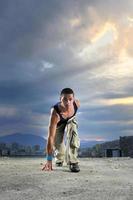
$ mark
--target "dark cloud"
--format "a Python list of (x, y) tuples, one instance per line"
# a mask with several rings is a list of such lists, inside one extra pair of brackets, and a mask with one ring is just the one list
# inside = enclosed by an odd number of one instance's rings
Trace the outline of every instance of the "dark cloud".
[(117, 122), (124, 120), (123, 121), (127, 122), (131, 120), (132, 120), (132, 114), (133, 106), (131, 105), (114, 105), (110, 106), (91, 106), (85, 109), (84, 109), (83, 113), (83, 117), (84, 119), (88, 119), (88, 121), (96, 121), (100, 122), (103, 121), (103, 123), (108, 121), (112, 121)]
[[(96, 58), (92, 52), (93, 59), (85, 63), (78, 55), (86, 46), (91, 45), (91, 28), (97, 25), (97, 28), (92, 35), (98, 31), (99, 26), (105, 24), (107, 20), (112, 22), (116, 22), (120, 32), (123, 27), (122, 19), (126, 16), (132, 14), (132, 1), (115, 1), (109, 0), (105, 1), (97, 0), (89, 0), (78, 1), (74, 0), (68, 1), (62, 1), (56, 0), (52, 1), (42, 0), (38, 1), (34, 0), (23, 1), (19, 0), (11, 1), (7, 0), (0, 2), (0, 109), (11, 108), (16, 109), (13, 115), (8, 115), (7, 110), (3, 111), (3, 115), (0, 115), (0, 123), (2, 127), (0, 134), (5, 134), (12, 133), (16, 130), (34, 132), (39, 132), (42, 136), (44, 131), (43, 122), (44, 119), (44, 126), (47, 126), (50, 107), (59, 100), (59, 94), (62, 88), (71, 86), (74, 90), (77, 98), (81, 99), (81, 108), (79, 109), (83, 114), (79, 115), (80, 133), (99, 135), (109, 139), (114, 138), (121, 134), (126, 134), (131, 131), (132, 127), (128, 121), (132, 121), (132, 113), (131, 115), (132, 106), (124, 105), (109, 106), (97, 105), (95, 101), (119, 98), (124, 98), (133, 95), (132, 80), (132, 75), (125, 76), (121, 77), (104, 73), (105, 68), (118, 61), (114, 54), (108, 54), (101, 58), (98, 58), (97, 52), (95, 52)], [(72, 26), (71, 24), (74, 19), (79, 19), (79, 24)], [(122, 120), (126, 122), (121, 125)], [(113, 125), (109, 121), (114, 121)]]

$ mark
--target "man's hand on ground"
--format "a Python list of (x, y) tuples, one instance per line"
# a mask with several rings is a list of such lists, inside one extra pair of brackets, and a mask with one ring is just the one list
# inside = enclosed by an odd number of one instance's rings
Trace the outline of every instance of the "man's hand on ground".
[(52, 171), (53, 170), (52, 165), (52, 161), (47, 161), (42, 168), (42, 170), (47, 171)]

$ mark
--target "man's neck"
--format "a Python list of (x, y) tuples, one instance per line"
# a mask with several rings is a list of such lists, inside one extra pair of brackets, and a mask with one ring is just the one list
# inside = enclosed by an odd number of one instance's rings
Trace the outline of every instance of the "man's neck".
[(64, 112), (69, 111), (72, 109), (72, 106), (66, 107), (61, 103), (60, 106), (61, 104), (61, 108)]

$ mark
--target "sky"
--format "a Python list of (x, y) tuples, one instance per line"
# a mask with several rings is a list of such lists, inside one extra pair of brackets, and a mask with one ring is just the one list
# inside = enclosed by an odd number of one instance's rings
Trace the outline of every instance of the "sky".
[(81, 0), (38, 0), (12, 0), (0, 0), (0, 136), (16, 133), (28, 133), (38, 135), (47, 138), (50, 113), (51, 106), (59, 101), (60, 92), (63, 88), (68, 87), (72, 88), (75, 93), (75, 98), (80, 100), (81, 105), (77, 113), (77, 118), (79, 126), (78, 131), (81, 140), (87, 140), (108, 141), (117, 139), (121, 136), (129, 136), (133, 135), (133, 36), (133, 0)]

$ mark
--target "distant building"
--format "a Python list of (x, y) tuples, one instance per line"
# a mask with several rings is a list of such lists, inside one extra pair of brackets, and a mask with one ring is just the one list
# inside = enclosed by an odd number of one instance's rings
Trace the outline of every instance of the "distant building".
[(5, 156), (10, 156), (10, 150), (6, 149), (3, 149), (1, 153), (3, 153), (0, 155)]
[(133, 157), (133, 136), (123, 136), (122, 138), (121, 136), (119, 140), (117, 140), (111, 141), (100, 144), (100, 149), (102, 156), (109, 157), (125, 157), (130, 156), (128, 157)]
[(104, 157), (114, 157), (121, 156), (120, 148), (119, 141), (120, 140), (116, 140), (112, 141), (106, 142), (98, 145), (100, 146), (99, 150), (103, 158)]
[(120, 147), (122, 152), (122, 156), (127, 157), (128, 156), (133, 158), (133, 136), (123, 136), (125, 137), (120, 137)]
[(115, 148), (111, 148), (113, 149), (105, 149), (105, 157), (121, 157), (122, 156), (121, 149)]

